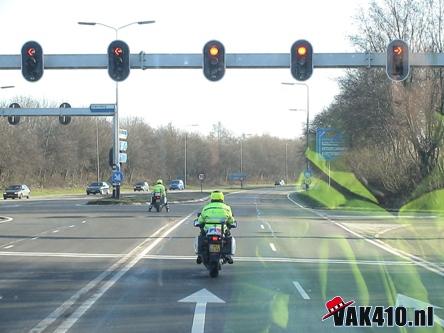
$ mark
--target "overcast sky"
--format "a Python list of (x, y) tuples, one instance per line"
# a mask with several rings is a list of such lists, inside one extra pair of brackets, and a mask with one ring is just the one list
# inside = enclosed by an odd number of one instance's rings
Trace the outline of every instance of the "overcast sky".
[[(79, 26), (77, 21), (94, 21), (117, 27), (139, 20), (156, 20), (156, 24), (131, 26), (119, 31), (119, 38), (127, 42), (132, 53), (200, 53), (207, 40), (217, 39), (224, 43), (227, 53), (244, 52), (256, 52), (279, 53), (288, 52), (293, 42), (299, 39), (308, 39), (312, 44), (315, 52), (354, 52), (348, 38), (355, 30), (354, 16), (360, 7), (366, 7), (367, 0), (340, 0), (336, 1), (314, 0), (263, 1), (259, 0), (224, 0), (216, 7), (217, 1), (191, 1), (177, 0), (145, 1), (121, 0), (96, 1), (0, 0), (0, 24), (2, 28), (0, 54), (19, 54), (23, 44), (30, 40), (38, 41), (42, 46), (45, 54), (104, 53), (115, 36), (113, 30), (98, 26)], [(169, 70), (154, 69), (150, 70), (132, 70), (128, 79), (119, 85), (120, 116), (139, 116), (155, 127), (171, 122), (178, 128), (207, 133), (218, 120), (237, 135), (244, 133), (269, 134), (291, 139), (301, 135), (306, 117), (305, 111), (289, 112), (288, 108), (307, 109), (304, 86), (283, 86), (280, 82), (295, 82), (288, 69), (227, 69), (225, 77), (217, 83), (206, 80), (201, 69)], [(74, 107), (86, 106), (92, 103), (113, 103), (115, 99), (115, 85), (105, 70), (46, 70), (42, 79), (35, 83), (26, 82), (18, 70), (1, 72), (0, 85), (15, 85), (17, 88), (0, 90), (3, 98), (9, 99), (16, 95), (29, 95), (57, 102), (68, 102)], [(340, 70), (315, 69), (313, 76), (307, 82), (310, 87), (310, 119), (327, 106), (338, 91), (335, 79), (344, 73)], [(200, 124), (197, 128), (190, 124)]]

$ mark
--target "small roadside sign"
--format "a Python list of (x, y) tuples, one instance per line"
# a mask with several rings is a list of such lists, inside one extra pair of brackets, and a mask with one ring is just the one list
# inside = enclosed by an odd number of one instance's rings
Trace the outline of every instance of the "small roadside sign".
[(118, 170), (114, 170), (112, 174), (112, 181), (113, 185), (118, 185), (123, 181), (124, 177), (122, 172)]
[(119, 156), (119, 163), (127, 163), (127, 154), (125, 153), (120, 153)]
[(126, 141), (119, 141), (119, 144), (120, 148), (119, 146), (120, 151), (124, 152), (127, 151), (128, 146), (128, 142)]
[(119, 129), (119, 139), (123, 140), (127, 140), (128, 135), (128, 131), (124, 129)]
[(201, 182), (202, 181), (205, 179), (205, 174), (204, 173), (200, 173), (198, 176), (198, 178)]

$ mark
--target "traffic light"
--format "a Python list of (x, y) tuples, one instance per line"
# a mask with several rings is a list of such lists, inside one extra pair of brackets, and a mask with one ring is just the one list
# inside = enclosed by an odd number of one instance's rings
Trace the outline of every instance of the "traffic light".
[(212, 81), (216, 81), (221, 80), (225, 73), (225, 50), (224, 46), (220, 41), (213, 40), (206, 43), (203, 49), (203, 71), (204, 75), (208, 80)]
[[(12, 115), (13, 116), (8, 116), (8, 123), (11, 125), (16, 125), (18, 124), (20, 120), (20, 116), (16, 116)], [(20, 108), (21, 106), (17, 103), (13, 103), (9, 105), (9, 108)]]
[(389, 78), (394, 81), (403, 81), (408, 77), (410, 69), (409, 60), (409, 51), (407, 43), (401, 40), (394, 40), (387, 46), (387, 54), (386, 71)]
[(43, 51), (41, 45), (34, 41), (29, 41), (22, 46), (21, 53), (21, 66), (22, 74), (27, 81), (34, 82), (39, 80), (43, 76), (44, 68)]
[(292, 45), (290, 53), (290, 65), (291, 73), (294, 78), (299, 81), (304, 81), (310, 78), (313, 72), (313, 50), (312, 46), (308, 41), (304, 40), (298, 40)]
[(109, 45), (108, 50), (108, 73), (111, 78), (115, 81), (122, 81), (126, 79), (129, 75), (130, 71), (130, 51), (128, 45), (124, 42), (120, 40), (115, 40)]
[[(59, 123), (63, 125), (68, 125), (71, 121), (71, 116), (65, 116), (61, 115), (63, 116), (59, 116)], [(71, 105), (68, 103), (63, 103), (58, 107), (61, 108), (71, 108)]]

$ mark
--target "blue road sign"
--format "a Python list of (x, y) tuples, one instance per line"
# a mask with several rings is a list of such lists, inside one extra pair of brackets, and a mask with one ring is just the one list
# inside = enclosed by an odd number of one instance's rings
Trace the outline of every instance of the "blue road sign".
[(245, 173), (235, 172), (237, 173), (231, 173), (228, 175), (228, 179), (231, 181), (243, 181), (247, 178), (247, 174)]
[(104, 112), (115, 112), (115, 104), (91, 104), (90, 107), (91, 112), (99, 112), (97, 113)]
[(340, 156), (345, 150), (345, 141), (342, 133), (334, 128), (318, 128), (316, 131), (316, 150), (324, 159), (328, 161), (333, 160)]
[(124, 176), (122, 172), (121, 171), (115, 170), (112, 174), (112, 183), (115, 184), (121, 184), (119, 183), (123, 182)]
[(312, 174), (311, 170), (305, 170), (304, 172), (304, 176), (305, 178), (309, 178), (313, 175)]

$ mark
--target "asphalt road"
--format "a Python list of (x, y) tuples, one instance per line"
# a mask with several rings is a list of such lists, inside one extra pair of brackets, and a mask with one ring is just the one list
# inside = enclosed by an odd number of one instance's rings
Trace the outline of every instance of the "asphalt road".
[[(204, 267), (195, 263), (193, 240), (198, 231), (191, 224), (202, 203), (173, 204), (169, 213), (147, 213), (147, 206), (85, 206), (87, 198), (0, 201), (0, 273), (0, 332), (320, 332), (330, 332), (334, 329), (332, 317), (322, 322), (322, 316), (328, 312), (324, 303), (336, 296), (341, 296), (345, 301), (354, 300), (354, 306), (385, 306), (405, 305), (411, 308), (424, 308), (425, 302), (444, 308), (443, 221), (430, 215), (413, 221), (427, 228), (428, 239), (412, 232), (411, 221), (372, 215), (365, 212), (312, 211), (288, 199), (288, 188), (276, 188), (235, 193), (225, 197), (240, 224), (233, 232), (237, 240), (237, 251), (234, 265), (224, 265), (218, 279), (210, 278)], [(365, 328), (349, 327), (346, 331), (385, 332), (422, 331), (417, 328)], [(444, 309), (435, 308), (434, 326), (423, 330), (429, 332), (443, 332)]]

